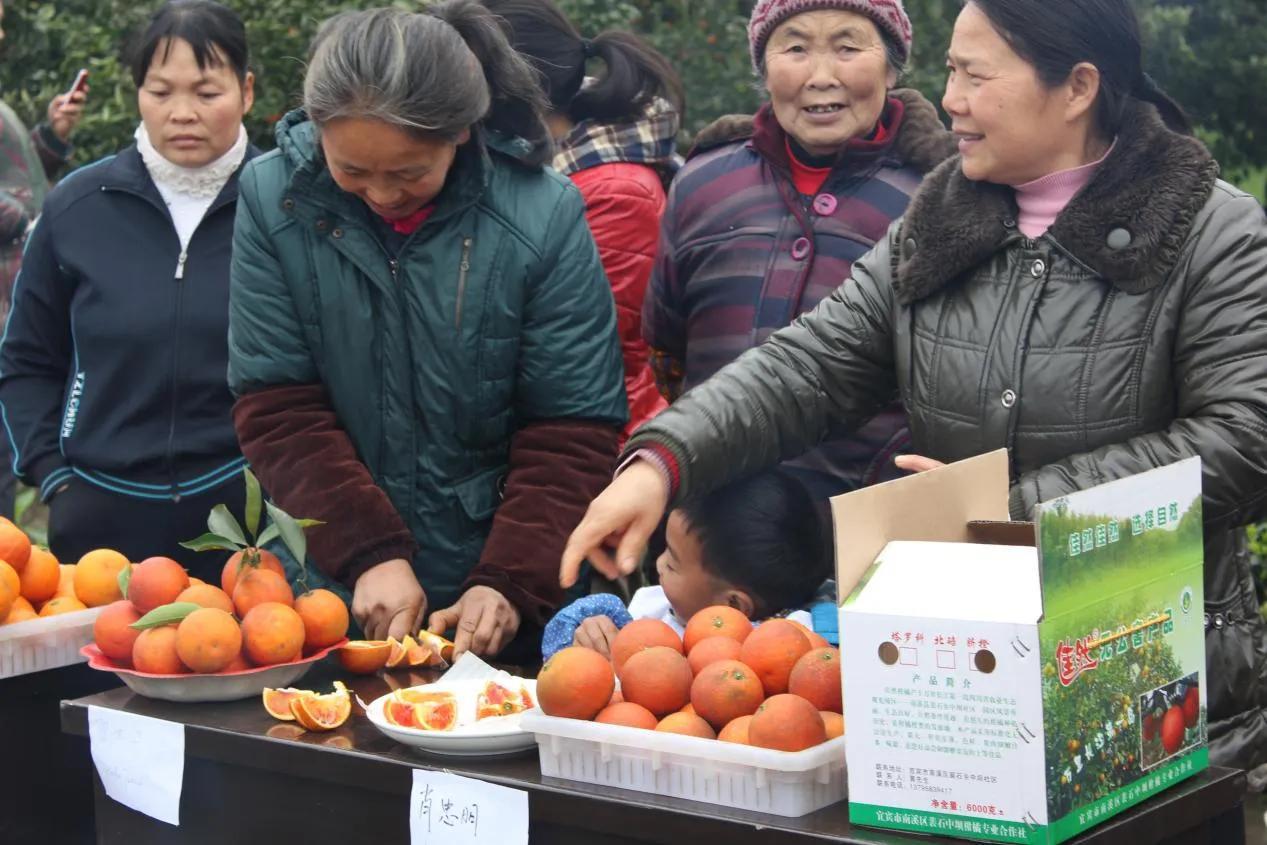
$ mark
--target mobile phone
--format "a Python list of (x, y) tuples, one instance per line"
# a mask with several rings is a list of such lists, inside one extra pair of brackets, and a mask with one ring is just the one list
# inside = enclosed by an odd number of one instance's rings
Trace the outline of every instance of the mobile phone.
[(77, 92), (84, 90), (86, 87), (89, 75), (89, 71), (85, 68), (81, 68), (76, 75), (72, 84), (67, 91), (65, 96), (68, 98), (72, 96)]

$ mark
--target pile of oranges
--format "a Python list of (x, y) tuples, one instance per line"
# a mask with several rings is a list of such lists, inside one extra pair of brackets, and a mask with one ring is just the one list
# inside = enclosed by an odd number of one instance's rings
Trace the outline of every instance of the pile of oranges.
[(95, 550), (85, 555), (77, 565), (60, 564), (51, 552), (32, 544), (28, 536), (9, 520), (0, 517), (0, 625), (10, 625), (34, 619), (78, 611), (107, 604), (119, 598), (118, 572), (128, 562), (122, 555), (107, 549)]
[(241, 552), (225, 563), (220, 588), (190, 577), (176, 560), (154, 556), (132, 566), (124, 559), (119, 569), (128, 571), (119, 581), (126, 586), (126, 597), (119, 595), (101, 612), (94, 625), (94, 639), (101, 652), (115, 662), (151, 674), (217, 673), (241, 671), (254, 667), (287, 663), (343, 640), (349, 624), (348, 608), (340, 598), (326, 589), (313, 590), (295, 598), (278, 559), (266, 551), (248, 550), (248, 564), (241, 564)]
[(755, 628), (745, 615), (732, 608), (722, 606), (703, 609), (690, 619), (682, 638), (662, 620), (638, 619), (623, 627), (611, 643), (611, 660), (588, 648), (573, 646), (554, 654), (538, 674), (537, 699), (545, 714), (681, 734), (786, 751), (800, 751), (844, 734), (839, 651), (821, 637), (797, 623), (782, 619), (769, 620)]

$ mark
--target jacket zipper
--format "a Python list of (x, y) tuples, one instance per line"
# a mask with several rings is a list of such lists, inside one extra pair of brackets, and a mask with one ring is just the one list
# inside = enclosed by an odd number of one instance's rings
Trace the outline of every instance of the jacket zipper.
[(174, 316), (172, 326), (172, 343), (171, 398), (167, 458), (173, 503), (181, 500), (174, 461), (174, 441), (177, 421), (179, 374), (180, 328), (184, 284), (181, 284), (187, 259), (186, 250), (182, 250), (175, 277), (176, 282)]
[(470, 236), (463, 240), (462, 258), (459, 267), (459, 274), (457, 294), (455, 320), (456, 328), (460, 330), (462, 323), (463, 302), (470, 265), (469, 260), (473, 240)]
[[(180, 322), (182, 313), (183, 287), (179, 282), (183, 280), (188, 260), (188, 245), (182, 245), (173, 279), (178, 283), (176, 288), (172, 332), (171, 398), (167, 452), (167, 463), (172, 502), (177, 502), (181, 500), (174, 461), (174, 444), (179, 402), (178, 388), (179, 342), (181, 337)], [(179, 240), (171, 214), (165, 205), (160, 205), (144, 192), (125, 186), (103, 186), (102, 191), (117, 191), (134, 196), (149, 204), (165, 216)], [(190, 244), (204, 223), (213, 215), (219, 212), (226, 206), (236, 202), (236, 195), (212, 203), (204, 213), (203, 218), (190, 236)]]

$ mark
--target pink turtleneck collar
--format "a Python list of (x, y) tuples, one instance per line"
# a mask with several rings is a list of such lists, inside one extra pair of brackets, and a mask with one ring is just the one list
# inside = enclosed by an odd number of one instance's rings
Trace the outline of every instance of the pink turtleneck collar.
[(1100, 166), (1112, 151), (1116, 141), (1100, 159), (1078, 167), (1055, 172), (1026, 183), (1014, 187), (1018, 210), (1018, 229), (1029, 238), (1038, 238), (1048, 230), (1071, 200), (1088, 184)]

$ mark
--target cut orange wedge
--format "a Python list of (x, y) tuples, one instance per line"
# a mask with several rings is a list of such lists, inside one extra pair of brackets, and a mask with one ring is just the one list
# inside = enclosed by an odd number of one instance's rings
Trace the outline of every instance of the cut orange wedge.
[(402, 642), (389, 637), (387, 641), (389, 645), (389, 655), (384, 666), (390, 669), (408, 667), (407, 658), (410, 650), (417, 647), (417, 643), (411, 636), (406, 635)]
[(291, 709), (291, 702), (297, 698), (317, 696), (315, 692), (290, 688), (279, 689), (265, 688), (262, 693), (262, 698), (265, 709), (274, 718), (285, 721), (294, 721), (294, 716)]
[(417, 640), (420, 644), (429, 647), (439, 660), (427, 665), (452, 665), (455, 648), (454, 643), (439, 635), (423, 630), (417, 636)]
[(345, 670), (358, 674), (371, 674), (385, 667), (392, 652), (392, 643), (385, 640), (379, 641), (352, 641), (337, 651), (338, 659)]
[(414, 689), (404, 689), (394, 692), (384, 706), (384, 718), (391, 724), (403, 727), (435, 731), (451, 731), (457, 724), (458, 705), (456, 697), (452, 692), (439, 692)]
[(305, 728), (312, 731), (326, 731), (335, 729), (347, 721), (351, 713), (351, 698), (347, 689), (340, 681), (334, 681), (336, 691), (325, 695), (303, 696), (292, 699), (290, 706), (294, 719)]

